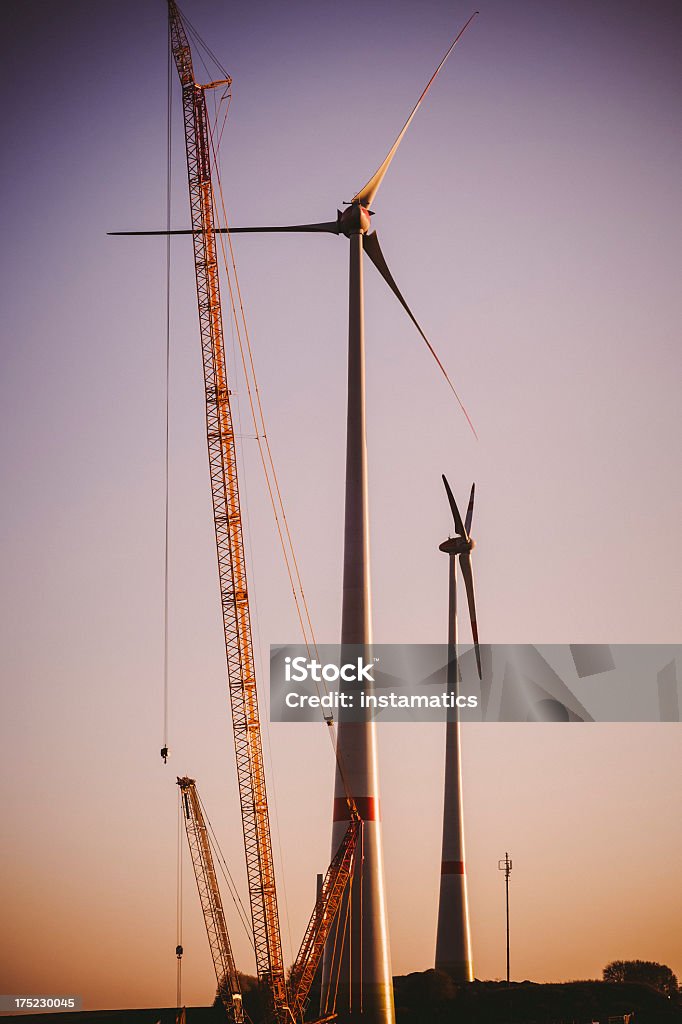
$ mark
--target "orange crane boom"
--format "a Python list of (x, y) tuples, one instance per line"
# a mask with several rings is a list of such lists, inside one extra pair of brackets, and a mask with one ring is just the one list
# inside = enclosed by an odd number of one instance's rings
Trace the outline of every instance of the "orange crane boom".
[(194, 779), (179, 776), (177, 783), (180, 788), (184, 815), (185, 828), (218, 985), (218, 992), (225, 1008), (230, 1024), (242, 1024), (244, 1017), (240, 987), (235, 963), (228, 933), (207, 830)]
[(256, 685), (234, 433), (227, 376), (213, 210), (209, 129), (205, 89), (230, 81), (203, 86), (196, 84), (188, 38), (175, 0), (168, 0), (172, 52), (181, 82), (195, 268), (204, 377), (208, 449), (229, 692), (231, 708), (257, 974), (272, 995), (272, 1015), (276, 1021), (290, 1021), (281, 940)]
[(319, 896), (309, 922), (298, 954), (290, 973), (291, 1010), (296, 1019), (303, 1020), (310, 989), (323, 954), (326, 941), (340, 907), (345, 890), (352, 878), (356, 862), (358, 841), (361, 835), (362, 822), (354, 811), (344, 837), (326, 873)]

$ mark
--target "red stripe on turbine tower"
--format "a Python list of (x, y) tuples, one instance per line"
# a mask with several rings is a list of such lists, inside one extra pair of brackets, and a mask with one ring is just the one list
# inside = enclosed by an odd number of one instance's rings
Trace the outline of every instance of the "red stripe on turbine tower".
[[(379, 821), (381, 819), (379, 801), (377, 797), (366, 797), (354, 796), (354, 803), (360, 818), (365, 822)], [(335, 798), (333, 806), (333, 822), (348, 822), (351, 816), (347, 800), (345, 796)]]
[(464, 868), (464, 837), (462, 808), (459, 721), (449, 721), (446, 726), (446, 773), (444, 795), (443, 830), (443, 845), (435, 965), (436, 969), (448, 974), (457, 982), (473, 981), (473, 971), (466, 876)]
[(442, 861), (441, 870), (441, 875), (456, 874), (465, 875), (465, 870), (464, 863), (461, 861)]

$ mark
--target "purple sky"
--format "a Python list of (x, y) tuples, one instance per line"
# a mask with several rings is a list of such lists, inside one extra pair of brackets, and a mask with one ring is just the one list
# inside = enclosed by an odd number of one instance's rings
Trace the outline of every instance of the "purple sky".
[[(157, 240), (106, 238), (107, 230), (164, 226), (167, 23), (161, 0), (26, 3), (5, 10), (3, 195), (2, 479), (2, 737), (6, 785), (2, 849), (7, 950), (0, 968), (0, 990), (78, 992), (89, 1006), (170, 1005), (174, 1000), (175, 774), (193, 774), (238, 878), (243, 872), (215, 574), (191, 253), (185, 241), (174, 244), (171, 415), (171, 763), (160, 764), (163, 516), (164, 245)], [(491, 2), (458, 47), (412, 126), (376, 200), (374, 222), (394, 276), (452, 376), (481, 436), (476, 444), (413, 328), (372, 267), (365, 273), (375, 640), (440, 642), (445, 636), (446, 568), (437, 547), (450, 526), (439, 474), (446, 471), (459, 498), (477, 482), (476, 567), (481, 639), (500, 642), (676, 642), (680, 623), (680, 7), (678, 3)], [(682, 974), (677, 893), (682, 827), (675, 809), (681, 758), (679, 726), (475, 726), (463, 737), (474, 966), (479, 978), (504, 974), (504, 888), (495, 866), (507, 848), (513, 857), (513, 976), (538, 980), (596, 977), (613, 957), (661, 960)], [(230, 4), (221, 0), (186, 0), (187, 13), (235, 78), (221, 170), (232, 224), (329, 220), (379, 165), (437, 61), (472, 10), (458, 3)], [(344, 435), (347, 251), (344, 239), (287, 236), (234, 242), (271, 438), (319, 640), (334, 642), (339, 631)], [(443, 730), (392, 725), (379, 731), (394, 971), (432, 966), (438, 876)], [(269, 729), (286, 945), (297, 946), (328, 853), (333, 766), (323, 728), (279, 725)], [(246, 440), (244, 480), (258, 644), (299, 638), (252, 443)], [(211, 965), (190, 877), (186, 877), (185, 1000), (200, 1004), (212, 996)], [(188, 221), (178, 90), (174, 82), (173, 223)], [(245, 940), (233, 925), (237, 956), (250, 969)]]

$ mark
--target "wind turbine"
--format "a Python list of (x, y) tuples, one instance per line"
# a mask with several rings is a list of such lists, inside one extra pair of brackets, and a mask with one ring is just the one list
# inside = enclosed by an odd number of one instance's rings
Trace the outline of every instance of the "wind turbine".
[(464, 524), (446, 476), (442, 475), (443, 481), (455, 524), (456, 536), (447, 540), (440, 545), (438, 549), (450, 554), (450, 625), (454, 631), (453, 639), (448, 642), (457, 645), (456, 561), (458, 556), (465, 586), (479, 678), (482, 679), (482, 672), (475, 603), (475, 592), (471, 556), (476, 543), (470, 534), (475, 498), (475, 482), (472, 486)]
[[(363, 252), (367, 255), (411, 319), (442, 372), (461, 407), (474, 434), (474, 427), (447, 373), (396, 284), (383, 255), (376, 232), (370, 231), (373, 201), (412, 120), (450, 54), (476, 16), (475, 11), (461, 29), (431, 77), (382, 164), (334, 221), (298, 225), (219, 228), (215, 230), (235, 234), (282, 232), (343, 234), (350, 241), (347, 427), (343, 587), (341, 646), (371, 644), (371, 621), (365, 395)], [(371, 718), (361, 722), (344, 721), (340, 713), (337, 744), (337, 762), (333, 819), (332, 850), (336, 851), (347, 828), (350, 814), (348, 795), (352, 796), (363, 823), (363, 869), (354, 883), (351, 898), (353, 909), (344, 946), (347, 966), (335, 998), (340, 1021), (352, 1020), (360, 1012), (364, 1024), (394, 1024), (393, 992), (384, 887), (377, 762), (374, 723)], [(129, 235), (194, 234), (189, 230), (114, 232)], [(330, 971), (326, 962), (323, 983), (323, 1004)], [(343, 907), (338, 920), (345, 918)]]
[[(456, 706), (448, 715), (446, 726), (446, 750), (441, 871), (435, 967), (448, 974), (457, 982), (474, 981), (466, 879), (462, 795), (460, 724)], [(470, 533), (474, 507), (475, 485), (473, 483), (464, 524), (447, 479), (442, 476), (454, 521), (456, 534), (439, 545), (439, 549), (449, 555), (448, 676), (448, 691), (457, 691), (459, 679), (457, 652), (458, 634), (457, 611), (457, 562), (458, 558), (465, 585), (479, 678), (482, 678), (471, 555), (475, 543)]]

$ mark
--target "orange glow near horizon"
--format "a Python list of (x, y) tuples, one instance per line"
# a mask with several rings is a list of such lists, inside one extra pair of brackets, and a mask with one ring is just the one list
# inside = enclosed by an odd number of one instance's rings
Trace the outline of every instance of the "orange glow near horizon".
[[(0, 461), (3, 483), (0, 749), (4, 758), (0, 886), (5, 938), (0, 991), (83, 995), (85, 1008), (170, 1006), (175, 1002), (177, 774), (195, 778), (243, 899), (247, 892), (221, 629), (191, 243), (172, 240), (170, 402), (170, 760), (162, 764), (166, 245), (154, 238), (107, 238), (107, 230), (164, 228), (166, 211), (167, 29), (163, 4), (124, 0), (55, 6), (28, 0), (5, 11), (6, 124)], [(490, 0), (444, 67), (381, 185), (372, 220), (391, 272), (473, 417), (477, 443), (412, 324), (374, 267), (365, 274), (372, 593), (375, 642), (443, 643), (447, 626), (447, 559), (437, 548), (452, 525), (440, 474), (463, 496), (476, 481), (476, 603), (481, 642), (669, 643), (679, 639), (682, 481), (679, 471), (680, 403), (680, 4), (577, 1), (569, 5)], [(510, 883), (512, 979), (543, 982), (598, 977), (611, 959), (655, 959), (682, 977), (679, 790), (682, 732), (679, 724), (571, 724), (469, 725), (461, 733), (472, 958), (477, 979), (505, 976), (504, 880), (496, 865), (507, 849), (515, 863)], [(220, 172), (231, 224), (324, 222), (378, 166), (447, 43), (469, 14), (442, 0), (420, 4), (333, 2), (245, 5), (186, 0), (188, 15), (235, 78)], [(232, 238), (268, 430), (318, 642), (336, 642), (340, 626), (348, 297), (347, 241), (325, 235)], [(387, 904), (394, 976), (433, 966), (441, 847), (444, 726), (377, 725)], [(334, 764), (324, 725), (264, 724), (264, 745), (285, 958), (291, 964), (329, 860)], [(225, 322), (229, 385), (233, 392), (261, 712), (266, 719), (268, 644), (299, 642), (298, 625), (260, 471), (239, 363)], [(190, 864), (184, 859), (183, 1000), (191, 1006), (211, 1002), (216, 985)], [(174, 88), (172, 224), (185, 228), (189, 214), (178, 88)], [(250, 945), (223, 890), (237, 964), (252, 974)]]

